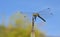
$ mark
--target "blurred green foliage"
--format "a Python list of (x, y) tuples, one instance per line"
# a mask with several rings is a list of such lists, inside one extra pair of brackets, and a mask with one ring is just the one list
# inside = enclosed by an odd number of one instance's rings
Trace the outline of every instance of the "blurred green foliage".
[[(0, 37), (31, 37), (31, 30), (32, 28), (31, 23), (28, 18), (29, 17), (24, 17), (27, 15), (22, 14), (18, 12), (14, 14), (10, 17), (9, 21), (10, 19), (8, 26), (7, 27), (3, 25), (0, 25)], [(40, 30), (35, 29), (35, 37), (44, 37), (44, 34), (39, 31)]]

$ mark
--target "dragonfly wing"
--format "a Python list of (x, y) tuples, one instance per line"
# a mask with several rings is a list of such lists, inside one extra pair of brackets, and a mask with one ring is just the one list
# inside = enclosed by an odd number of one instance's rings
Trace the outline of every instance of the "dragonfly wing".
[(53, 14), (52, 15), (51, 10), (52, 9), (48, 8), (46, 9), (45, 9), (41, 11), (38, 12), (40, 16), (44, 18), (45, 19), (46, 19), (52, 16)]
[(24, 14), (28, 15), (29, 19), (33, 14), (34, 13), (39, 13), (40, 16), (45, 19), (49, 18), (54, 14), (50, 12), (52, 11), (50, 10), (52, 9), (48, 8), (41, 11), (37, 12), (22, 12), (22, 14)]

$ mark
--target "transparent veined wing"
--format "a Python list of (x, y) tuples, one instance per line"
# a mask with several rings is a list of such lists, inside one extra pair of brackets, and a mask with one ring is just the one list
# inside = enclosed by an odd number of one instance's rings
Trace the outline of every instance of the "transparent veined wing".
[(50, 8), (46, 8), (48, 9), (45, 9), (41, 11), (37, 12), (37, 14), (38, 12), (40, 16), (45, 19), (49, 18), (53, 16), (53, 13), (51, 13), (51, 9)]
[(31, 18), (31, 17), (34, 13), (38, 13), (42, 18), (47, 19), (53, 16), (53, 13), (52, 13), (50, 8), (46, 8), (46, 9), (41, 10), (37, 12), (21, 12), (22, 14), (26, 14), (27, 16)]
[(30, 20), (28, 18), (25, 14), (21, 14), (20, 12), (17, 12), (11, 16), (9, 21), (10, 23), (19, 27), (20, 25), (22, 28), (26, 28), (29, 24), (31, 24)]

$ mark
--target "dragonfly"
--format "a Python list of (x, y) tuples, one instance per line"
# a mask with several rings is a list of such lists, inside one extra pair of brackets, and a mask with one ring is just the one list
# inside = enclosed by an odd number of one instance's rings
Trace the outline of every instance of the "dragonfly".
[[(51, 9), (50, 8), (46, 8), (48, 9), (45, 9), (41, 11), (36, 12), (32, 12), (32, 30), (31, 29), (32, 34), (31, 32), (31, 37), (33, 37), (34, 36), (35, 37), (35, 32), (34, 23), (35, 22), (37, 17), (38, 17), (44, 21), (45, 22), (46, 22), (45, 18), (47, 18), (53, 15), (54, 14), (50, 13)], [(27, 14), (29, 15), (31, 12), (29, 13)], [(24, 13), (26, 13), (25, 11)], [(26, 17), (25, 15), (24, 17)]]
[[(21, 12), (23, 14), (29, 14), (27, 15), (31, 14), (32, 13), (33, 16), (36, 16), (34, 17), (36, 21), (36, 17), (40, 17), (38, 18), (42, 19), (45, 23), (47, 18), (48, 20), (48, 18), (53, 16), (53, 13), (52, 13), (50, 8), (47, 8), (40, 11), (34, 12)], [(25, 15), (24, 17), (26, 17)], [(28, 17), (29, 17), (30, 16), (28, 16)]]

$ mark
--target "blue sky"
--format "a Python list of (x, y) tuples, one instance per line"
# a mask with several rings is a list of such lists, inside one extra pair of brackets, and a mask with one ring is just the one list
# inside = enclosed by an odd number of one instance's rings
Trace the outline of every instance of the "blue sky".
[[(6, 21), (9, 21), (7, 20), (11, 14), (19, 10), (20, 11), (26, 12), (30, 12), (32, 14), (33, 11), (40, 11), (40, 10), (48, 8), (48, 7), (51, 8), (51, 9), (54, 14), (54, 16), (53, 16), (49, 19), (47, 19), (47, 21), (46, 25), (42, 26), (44, 27), (38, 27), (41, 25), (37, 25), (38, 29), (40, 29), (45, 30), (47, 35), (53, 35), (57, 36), (60, 35), (60, 0), (0, 0), (0, 21), (1, 19), (0, 23), (2, 20), (1, 16), (3, 16), (1, 14), (5, 12), (6, 16), (5, 14)], [(29, 15), (28, 14), (28, 16), (29, 16)]]

